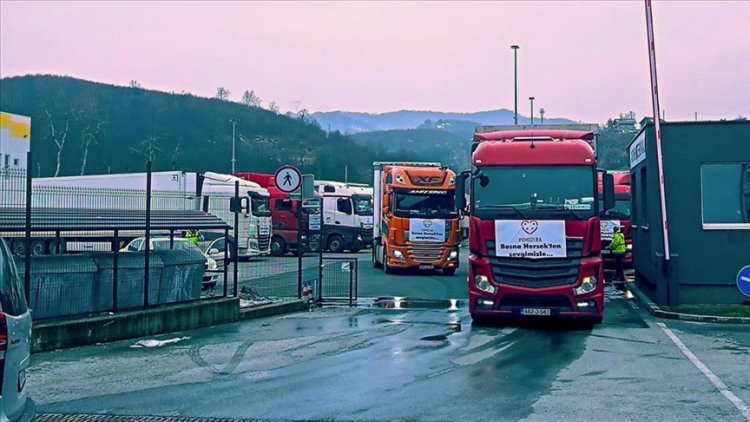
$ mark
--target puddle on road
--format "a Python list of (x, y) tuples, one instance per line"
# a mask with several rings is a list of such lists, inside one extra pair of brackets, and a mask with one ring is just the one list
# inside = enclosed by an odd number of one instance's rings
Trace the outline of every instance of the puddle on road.
[(369, 302), (364, 302), (361, 304), (367, 307), (390, 309), (445, 309), (451, 311), (457, 311), (463, 303), (458, 299), (444, 299), (440, 300), (430, 299), (423, 299), (403, 297), (379, 297)]

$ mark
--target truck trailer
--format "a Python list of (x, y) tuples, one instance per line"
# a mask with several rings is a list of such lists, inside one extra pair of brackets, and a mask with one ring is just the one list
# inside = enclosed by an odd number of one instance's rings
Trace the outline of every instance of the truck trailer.
[[(237, 239), (239, 257), (261, 256), (270, 254), (271, 216), (268, 206), (269, 195), (267, 191), (256, 184), (227, 175), (208, 172), (203, 174), (177, 171), (153, 172), (151, 210), (190, 211), (204, 210), (218, 217), (227, 224), (234, 227), (234, 214), (230, 209), (230, 201), (235, 192), (235, 179), (240, 182), (240, 197), (249, 199), (249, 207), (239, 215), (239, 235)], [(32, 179), (32, 208), (44, 209), (125, 211), (145, 209), (147, 173), (122, 174), (39, 178)], [(32, 252), (35, 256), (63, 252), (107, 251), (111, 249), (111, 234), (103, 232), (63, 232), (60, 237), (45, 237), (45, 233), (35, 233), (32, 242)], [(5, 233), (4, 237), (17, 237), (11, 242), (14, 253), (21, 254), (25, 246), (19, 233)], [(126, 243), (136, 237), (143, 236), (141, 232), (119, 232), (119, 240)]]
[[(461, 209), (465, 209), (465, 182), (469, 180), (469, 246), (470, 250), (468, 274), (469, 308), (473, 321), (484, 322), (490, 318), (529, 317), (580, 318), (597, 324), (602, 320), (604, 304), (604, 284), (601, 252), (599, 195), (593, 132), (566, 130), (519, 130), (482, 132), (480, 126), (474, 136), (472, 159), (473, 170), (461, 173), (457, 183), (456, 200)], [(603, 205), (605, 210), (614, 207), (614, 188), (612, 176), (603, 175)]]
[(441, 269), (444, 274), (451, 275), (455, 273), (459, 265), (459, 248), (460, 238), (459, 215), (454, 201), (456, 184), (456, 174), (440, 163), (406, 162), (375, 162), (374, 167), (374, 215), (372, 261), (375, 267), (382, 267), (387, 274), (397, 269), (413, 269), (426, 270)]

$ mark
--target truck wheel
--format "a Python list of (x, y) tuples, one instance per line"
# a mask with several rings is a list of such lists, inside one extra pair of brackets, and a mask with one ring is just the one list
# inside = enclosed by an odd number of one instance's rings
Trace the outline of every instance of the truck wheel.
[(376, 257), (377, 252), (377, 248), (373, 247), (372, 250), (372, 264), (374, 268), (381, 268), (382, 266), (382, 264), (378, 262), (377, 258)]
[(32, 241), (31, 246), (31, 254), (34, 256), (46, 255), (47, 251), (47, 246), (45, 240), (41, 239), (36, 239)]
[(24, 239), (17, 239), (12, 242), (12, 244), (11, 249), (14, 256), (22, 257), (25, 256), (26, 247)]
[(282, 237), (274, 236), (271, 241), (270, 250), (271, 248), (270, 254), (273, 256), (283, 256), (286, 252), (287, 246), (286, 248), (286, 243)]
[(338, 235), (334, 235), (329, 238), (327, 247), (331, 252), (335, 253), (339, 253), (343, 252), (344, 248), (344, 239)]
[[(66, 243), (65, 239), (60, 239), (58, 244), (58, 239), (53, 239), (49, 241), (48, 247), (49, 255), (61, 255), (66, 253)], [(57, 250), (59, 246), (59, 251)]]
[(457, 268), (453, 267), (449, 268), (443, 268), (443, 271), (442, 271), (444, 275), (452, 276), (455, 275)]
[(392, 274), (394, 273), (394, 269), (389, 266), (388, 264), (386, 252), (386, 248), (384, 246), (383, 253), (383, 259), (382, 263), (385, 275), (386, 274)]

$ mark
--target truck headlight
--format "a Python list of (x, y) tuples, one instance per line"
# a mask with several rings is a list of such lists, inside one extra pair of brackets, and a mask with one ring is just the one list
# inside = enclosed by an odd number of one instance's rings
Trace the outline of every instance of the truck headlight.
[(451, 251), (448, 256), (448, 260), (456, 260), (458, 257), (458, 251), (454, 251), (456, 250), (452, 251)]
[(476, 287), (480, 290), (491, 294), (495, 294), (497, 292), (497, 288), (490, 283), (488, 277), (484, 275), (475, 275), (474, 280)]
[(210, 258), (207, 258), (207, 266), (208, 270), (216, 270), (218, 269), (218, 265), (216, 261), (212, 258), (208, 257)]
[(632, 251), (632, 244), (628, 244), (626, 247), (627, 251)]
[(404, 254), (399, 250), (394, 250), (393, 253), (393, 257), (396, 259), (403, 260), (404, 258)]
[(597, 286), (597, 277), (593, 276), (584, 277), (580, 286), (574, 289), (574, 294), (581, 295), (589, 293), (595, 290)]

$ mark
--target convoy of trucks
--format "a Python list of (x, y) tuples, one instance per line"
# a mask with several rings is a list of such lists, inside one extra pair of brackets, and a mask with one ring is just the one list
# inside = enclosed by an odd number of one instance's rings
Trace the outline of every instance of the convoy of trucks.
[(538, 129), (530, 130), (487, 130), (480, 126), (475, 132), (471, 161), (474, 171), (462, 173), (456, 185), (456, 201), (461, 209), (465, 208), (465, 182), (469, 180), (469, 256), (468, 278), (470, 314), (474, 320), (483, 321), (489, 318), (521, 316), (540, 316), (585, 319), (594, 323), (601, 322), (604, 308), (604, 275), (601, 255), (600, 212), (614, 208), (614, 184), (612, 174), (602, 175), (602, 194), (597, 188), (597, 171), (594, 147), (595, 133), (586, 131)]
[[(247, 197), (250, 205), (239, 216), (237, 244), (239, 257), (263, 256), (270, 254), (271, 222), (268, 191), (257, 184), (227, 175), (209, 172), (199, 173), (170, 171), (152, 173), (152, 210), (204, 210), (218, 217), (230, 226), (234, 227), (234, 214), (230, 209), (230, 201), (235, 193), (235, 181), (240, 182), (239, 191), (240, 197)], [(39, 178), (32, 178), (32, 208), (117, 210), (122, 211), (144, 209), (147, 173), (121, 174)], [(111, 249), (111, 234), (104, 232), (62, 232), (59, 240), (53, 233), (34, 234), (32, 249), (33, 255), (42, 255), (65, 251), (73, 252), (106, 251)], [(23, 250), (22, 233), (3, 233), (0, 229), (0, 237), (16, 237), (11, 243), (11, 249), (19, 255)], [(119, 233), (120, 241), (127, 242), (143, 234), (139, 231), (123, 232)]]
[(399, 269), (413, 269), (426, 270), (441, 269), (444, 274), (453, 275), (459, 266), (459, 248), (460, 236), (459, 217), (455, 202), (456, 176), (453, 171), (439, 163), (410, 162), (375, 162), (374, 167), (374, 214), (372, 260), (374, 266), (383, 268), (387, 274)]

